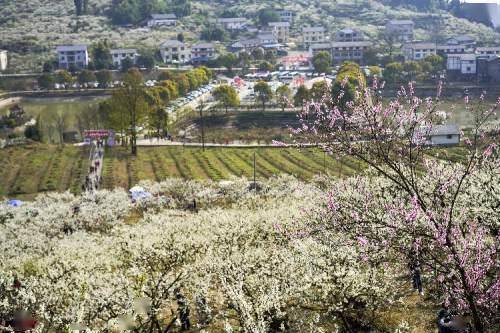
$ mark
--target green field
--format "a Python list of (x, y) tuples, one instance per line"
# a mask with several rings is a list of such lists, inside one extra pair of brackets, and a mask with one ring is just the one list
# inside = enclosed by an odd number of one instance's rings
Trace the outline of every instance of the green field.
[(362, 164), (351, 158), (345, 158), (339, 161), (318, 149), (252, 148), (209, 148), (204, 151), (200, 148), (166, 147), (140, 147), (137, 157), (131, 157), (128, 151), (120, 147), (107, 151), (105, 158), (103, 179), (105, 188), (113, 188), (117, 186), (128, 188), (132, 186), (142, 179), (149, 179), (159, 181), (168, 178), (201, 179), (221, 180), (235, 177), (253, 178), (253, 160), (255, 152), (256, 178), (261, 179), (284, 173), (306, 180), (318, 174), (325, 173), (336, 176), (352, 175), (364, 168)]
[(0, 159), (2, 166), (0, 169), (0, 196), (15, 196), (21, 198), (32, 198), (33, 195), (39, 192), (52, 191), (61, 191), (70, 190), (75, 193), (79, 192), (88, 167), (88, 151), (84, 148), (76, 148), (72, 146), (61, 147), (48, 145), (30, 145), (23, 147), (9, 148), (0, 150)]
[[(257, 179), (267, 178), (281, 173), (290, 174), (305, 180), (323, 172), (335, 176), (348, 176), (354, 174), (363, 168), (362, 164), (351, 158), (345, 158), (340, 161), (318, 149), (251, 148), (210, 148), (203, 151), (198, 148), (168, 147), (139, 147), (138, 157), (132, 157), (127, 149), (116, 147), (106, 151), (103, 178), (105, 188), (123, 187), (129, 188), (141, 180), (149, 179), (159, 181), (168, 178), (201, 179), (219, 180), (243, 176), (249, 178), (253, 178), (253, 157), (255, 152), (256, 160), (256, 167), (255, 171)], [(0, 150), (0, 158), (4, 167), (0, 171), (0, 196), (28, 198), (39, 192), (69, 190), (78, 194), (88, 166), (88, 151), (84, 148), (69, 146), (60, 147), (47, 145), (33, 145), (25, 147), (11, 148)]]

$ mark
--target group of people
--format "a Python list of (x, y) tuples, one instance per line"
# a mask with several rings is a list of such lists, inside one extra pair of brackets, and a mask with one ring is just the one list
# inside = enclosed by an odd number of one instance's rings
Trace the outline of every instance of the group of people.
[(101, 174), (102, 168), (102, 162), (104, 154), (104, 143), (102, 140), (98, 140), (92, 143), (90, 157), (90, 163), (89, 172), (85, 179), (85, 181), (82, 185), (82, 191), (93, 191), (98, 190), (102, 182), (102, 178)]

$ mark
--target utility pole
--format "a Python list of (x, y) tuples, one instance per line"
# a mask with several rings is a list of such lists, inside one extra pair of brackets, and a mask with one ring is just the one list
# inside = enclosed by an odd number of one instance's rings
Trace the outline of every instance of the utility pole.
[(204, 132), (204, 121), (203, 114), (204, 104), (204, 100), (202, 97), (200, 100), (199, 109), (200, 117), (201, 131), (202, 147), (202, 151), (205, 151), (205, 147)]
[(253, 178), (254, 188), (257, 193), (256, 178), (256, 153), (254, 150), (253, 159)]
[(323, 173), (326, 174), (326, 150), (323, 150), (324, 154), (323, 162), (323, 166), (324, 168)]

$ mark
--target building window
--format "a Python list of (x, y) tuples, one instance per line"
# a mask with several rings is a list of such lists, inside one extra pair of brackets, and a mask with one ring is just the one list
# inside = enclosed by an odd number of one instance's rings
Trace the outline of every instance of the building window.
[(452, 135), (447, 135), (447, 139), (452, 139)]

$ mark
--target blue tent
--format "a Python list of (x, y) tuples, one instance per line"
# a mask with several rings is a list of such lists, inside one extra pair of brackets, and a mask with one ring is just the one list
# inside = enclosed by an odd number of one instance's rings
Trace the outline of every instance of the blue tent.
[(145, 191), (145, 189), (139, 186), (135, 186), (129, 190), (131, 195), (131, 198), (135, 201), (146, 199), (152, 197), (151, 193)]
[(20, 200), (14, 199), (10, 199), (12, 200), (8, 200), (8, 205), (14, 207), (18, 207), (22, 206), (23, 202)]

